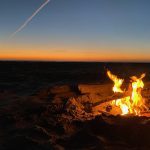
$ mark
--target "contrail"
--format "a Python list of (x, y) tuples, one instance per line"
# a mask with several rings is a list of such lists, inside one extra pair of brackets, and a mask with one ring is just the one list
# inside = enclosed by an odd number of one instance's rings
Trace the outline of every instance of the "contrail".
[(47, 0), (33, 13), (19, 28), (18, 28), (15, 32), (11, 34), (9, 38), (13, 38), (16, 34), (26, 27), (31, 20), (45, 7), (51, 0)]

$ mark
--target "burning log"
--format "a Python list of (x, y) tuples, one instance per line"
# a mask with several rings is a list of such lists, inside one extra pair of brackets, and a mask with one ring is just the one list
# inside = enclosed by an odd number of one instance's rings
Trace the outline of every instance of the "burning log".
[[(118, 93), (114, 93), (112, 90), (113, 85), (111, 84), (95, 85), (90, 85), (82, 84), (78, 86), (79, 90), (82, 93), (80, 94), (84, 94), (84, 95), (80, 97), (82, 98), (78, 98), (80, 102), (80, 99), (84, 99), (84, 101), (88, 99), (88, 100), (91, 104), (92, 107), (94, 107), (103, 103), (113, 101), (111, 100), (120, 99), (131, 95), (131, 91), (129, 87), (128, 86), (128, 90), (126, 92), (122, 93), (116, 92)], [(124, 85), (124, 87), (127, 87), (127, 85)]]
[(114, 94), (103, 99), (98, 102), (95, 103), (91, 106), (93, 107), (97, 106), (103, 103), (109, 102), (116, 99), (120, 99), (124, 98), (128, 96), (130, 96), (128, 92), (124, 93), (114, 93)]
[[(93, 103), (92, 101), (90, 102), (89, 100), (88, 106), (86, 103), (86, 106), (88, 109), (92, 107), (92, 108), (96, 107), (97, 108), (100, 104), (100, 109), (102, 109), (107, 111), (111, 111), (110, 107), (115, 107), (120, 109), (121, 112), (119, 113), (122, 115), (130, 114), (139, 115), (144, 111), (149, 111), (149, 109), (147, 106), (144, 98), (142, 92), (144, 85), (143, 81), (142, 80), (145, 76), (145, 74), (141, 74), (141, 75), (139, 78), (135, 76), (130, 77), (130, 79), (131, 79), (127, 90), (123, 87), (122, 86), (124, 79), (119, 78), (115, 75), (114, 75), (109, 71), (107, 71), (107, 74), (110, 79), (114, 82), (114, 85), (112, 86), (109, 84), (103, 85), (97, 86), (99, 85), (93, 86), (93, 85), (88, 86), (82, 85), (79, 86), (79, 90), (80, 90), (82, 94), (88, 93), (88, 94), (92, 92), (93, 93), (99, 95), (100, 95), (100, 97), (99, 101)], [(105, 109), (104, 109), (101, 107), (103, 103), (104, 103)], [(112, 90), (115, 93), (113, 94), (112, 95)], [(106, 103), (109, 105), (105, 105)], [(90, 88), (92, 87), (93, 89)], [(111, 106), (109, 107), (106, 106)]]
[[(92, 100), (91, 101), (92, 104), (94, 101), (95, 98), (97, 102), (94, 104), (95, 106), (105, 102), (108, 102), (113, 100), (116, 99), (125, 98), (123, 97), (131, 96), (131, 85), (129, 86), (128, 87), (127, 91), (123, 93), (113, 93), (112, 90), (112, 84), (95, 85), (93, 83), (92, 85), (80, 84), (78, 87), (80, 91), (83, 96), (81, 96), (78, 98), (80, 102), (82, 98), (82, 101), (85, 101), (85, 99), (88, 101)], [(145, 88), (141, 91), (143, 98), (150, 98), (150, 90), (149, 88)], [(146, 85), (150, 85), (150, 83), (146, 83)], [(125, 87), (127, 87), (126, 85)]]

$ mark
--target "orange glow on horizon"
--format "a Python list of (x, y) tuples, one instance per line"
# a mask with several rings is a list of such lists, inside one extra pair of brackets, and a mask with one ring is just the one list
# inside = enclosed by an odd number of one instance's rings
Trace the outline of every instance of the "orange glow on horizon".
[[(52, 61), (146, 61), (150, 60), (150, 59), (149, 55), (141, 54), (143, 55), (139, 54), (132, 53), (132, 51), (133, 50), (128, 50), (128, 52), (124, 51), (119, 51), (118, 49), (112, 48), (92, 48), (84, 48), (72, 46), (68, 46), (60, 47), (52, 46), (50, 47), (46, 46), (46, 48), (41, 45), (39, 46), (34, 46), (30, 45), (26, 46), (16, 44), (11, 47), (7, 45), (3, 46), (0, 47), (0, 60), (30, 60)], [(130, 55), (129, 52), (129, 51), (130, 51)]]
[[(132, 57), (116, 55), (107, 56), (107, 54), (100, 55), (96, 54), (94, 55), (88, 54), (74, 53), (58, 54), (44, 54), (38, 53), (34, 52), (36, 53), (25, 54), (27, 53), (17, 54), (6, 54), (0, 56), (0, 59), (3, 60), (33, 60), (50, 61), (139, 61), (138, 57), (133, 59)], [(148, 59), (142, 59), (146, 61)]]

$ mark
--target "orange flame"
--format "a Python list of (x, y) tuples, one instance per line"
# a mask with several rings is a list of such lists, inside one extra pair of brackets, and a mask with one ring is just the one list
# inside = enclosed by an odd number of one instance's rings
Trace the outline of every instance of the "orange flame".
[(123, 93), (123, 92), (120, 87), (121, 87), (122, 84), (124, 80), (123, 79), (119, 79), (116, 75), (113, 75), (108, 69), (107, 73), (108, 77), (114, 82), (113, 91), (114, 92), (118, 92)]
[[(113, 100), (111, 104), (116, 106), (120, 108), (121, 110), (121, 115), (125, 115), (129, 114), (140, 115), (141, 111), (142, 110), (146, 108), (145, 104), (144, 103), (144, 99), (142, 98), (141, 91), (144, 86), (144, 84), (142, 80), (145, 76), (145, 74), (143, 74), (139, 77), (141, 78), (137, 78), (136, 76), (132, 76), (131, 78), (132, 82), (132, 93), (131, 95), (124, 98), (119, 99), (115, 100)], [(107, 71), (107, 74), (108, 76), (114, 83), (113, 91), (116, 92), (118, 92), (123, 93), (123, 92), (120, 87), (122, 85), (123, 81), (123, 79), (118, 79), (117, 76), (113, 75), (110, 71)], [(116, 89), (118, 90), (115, 90)]]

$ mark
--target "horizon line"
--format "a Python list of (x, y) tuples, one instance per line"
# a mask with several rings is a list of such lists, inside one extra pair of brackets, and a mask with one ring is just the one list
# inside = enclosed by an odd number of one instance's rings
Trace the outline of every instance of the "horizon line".
[(90, 61), (86, 60), (79, 60), (81, 61), (77, 60), (72, 60), (74, 61), (68, 60), (23, 60), (9, 59), (0, 59), (0, 62), (59, 62), (57, 63), (62, 62), (70, 63), (68, 62), (73, 63), (150, 63), (150, 61), (146, 61), (148, 60), (144, 61), (145, 60), (140, 61), (131, 61), (133, 60), (125, 61), (116, 61), (118, 60), (114, 61), (109, 61), (111, 60), (107, 61), (108, 60), (104, 61), (96, 61), (92, 60), (94, 61), (90, 60), (92, 61), (88, 60)]

